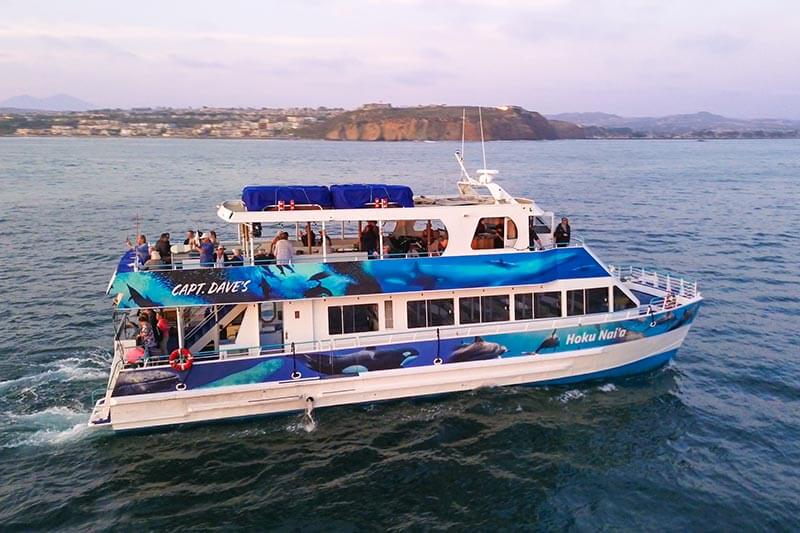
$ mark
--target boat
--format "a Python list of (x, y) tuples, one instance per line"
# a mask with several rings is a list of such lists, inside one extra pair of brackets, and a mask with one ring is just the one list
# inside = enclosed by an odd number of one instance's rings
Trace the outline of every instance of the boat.
[[(219, 264), (203, 264), (188, 246), (173, 245), (171, 265), (145, 267), (130, 250), (119, 261), (107, 291), (114, 301), (114, 350), (107, 387), (98, 392), (88, 426), (123, 431), (295, 412), (310, 414), (318, 408), (429, 396), (506, 385), (546, 386), (620, 377), (658, 368), (675, 356), (703, 303), (697, 282), (652, 268), (606, 264), (581, 237), (556, 238), (557, 218), (530, 198), (513, 196), (498, 183), (496, 171), (481, 169), (473, 175), (466, 171), (461, 153), (455, 152), (461, 171), (453, 195), (417, 195), (407, 186), (377, 184), (245, 187), (240, 198), (218, 204), (217, 215), (223, 223), (233, 225), (242, 256)], [(143, 310), (161, 310), (168, 327), (162, 353), (137, 347), (137, 321)]]

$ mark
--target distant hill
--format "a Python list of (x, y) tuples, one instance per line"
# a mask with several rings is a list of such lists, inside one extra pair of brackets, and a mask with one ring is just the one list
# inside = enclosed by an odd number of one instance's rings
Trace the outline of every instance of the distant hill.
[(549, 119), (563, 120), (572, 122), (582, 126), (591, 126), (608, 129), (626, 129), (643, 134), (662, 135), (681, 135), (702, 132), (790, 132), (800, 130), (800, 121), (777, 119), (740, 119), (730, 118), (706, 112), (687, 114), (670, 115), (661, 117), (623, 117), (618, 115), (595, 112), (585, 113), (565, 113), (549, 115)]
[(63, 94), (59, 94), (48, 97), (39, 98), (28, 95), (20, 95), (9, 98), (0, 102), (0, 109), (13, 110), (36, 111), (85, 111), (94, 107), (91, 103), (69, 95)]
[[(365, 106), (357, 110), (345, 112), (321, 122), (310, 125), (297, 131), (297, 136), (309, 138), (321, 138), (330, 140), (391, 141), (436, 140), (460, 140), (462, 135), (462, 111), (465, 106), (426, 106), (403, 108), (396, 108), (386, 105), (374, 106)], [(583, 129), (573, 124), (562, 121), (550, 121), (540, 114), (517, 106), (503, 106), (494, 108), (483, 108), (483, 127), (485, 140), (533, 140), (575, 138), (584, 138)], [(473, 107), (467, 107), (467, 119), (465, 127), (465, 139), (472, 141), (481, 140), (477, 110)]]

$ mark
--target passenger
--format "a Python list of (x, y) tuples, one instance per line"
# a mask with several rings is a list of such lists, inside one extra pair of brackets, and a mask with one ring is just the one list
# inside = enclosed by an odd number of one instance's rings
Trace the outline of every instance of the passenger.
[(531, 224), (529, 227), (530, 239), (530, 243), (529, 250), (538, 250), (536, 249), (542, 250), (543, 246), (540, 239), (537, 234), (533, 225)]
[(368, 221), (366, 226), (363, 229), (360, 236), (360, 250), (366, 252), (368, 259), (374, 259), (378, 254), (378, 249), (380, 237), (379, 230), (376, 224), (376, 221)]
[(199, 241), (194, 231), (190, 229), (187, 233), (187, 237), (184, 241), (183, 244), (190, 247), (194, 248), (195, 246), (199, 246)]
[(320, 230), (319, 246), (320, 245), (321, 246), (323, 242), (323, 238), (326, 243), (326, 246), (330, 247), (332, 245), (330, 237), (328, 235), (326, 230)]
[(156, 249), (152, 249), (150, 253), (150, 258), (145, 262), (143, 266), (143, 270), (160, 270), (164, 263), (162, 261), (160, 253)]
[(214, 247), (210, 240), (210, 233), (205, 233), (200, 236), (200, 245), (195, 247), (194, 250), (200, 253), (200, 266), (213, 267), (215, 262), (215, 257)]
[(215, 246), (219, 245), (219, 241), (218, 241), (216, 232), (212, 229), (209, 233), (210, 237), (210, 242)]
[(571, 228), (568, 222), (568, 217), (562, 217), (561, 222), (556, 228), (554, 234), (554, 238), (557, 247), (564, 247), (569, 245), (571, 233)]
[(224, 246), (220, 245), (216, 247), (216, 251), (214, 265), (217, 268), (222, 268), (226, 265), (227, 259)]
[(146, 236), (142, 234), (137, 236), (137, 243), (135, 247), (137, 258), (139, 265), (144, 265), (150, 257), (149, 245), (148, 247)]
[(165, 232), (166, 233), (162, 233), (159, 239), (156, 243), (154, 247), (159, 253), (160, 257), (164, 264), (169, 265), (171, 264), (171, 251), (170, 234)]
[(493, 248), (497, 249), (501, 249), (505, 247), (504, 232), (502, 224), (495, 227), (492, 233), (494, 234), (494, 241)]
[(421, 248), (419, 243), (415, 242), (412, 242), (409, 246), (409, 250), (406, 256), (406, 257), (411, 258), (416, 258), (420, 257), (420, 252)]
[(440, 235), (439, 240), (439, 248), (441, 252), (445, 251), (448, 245), (449, 241), (449, 240), (448, 236), (446, 232), (444, 232)]
[(157, 327), (161, 334), (160, 349), (162, 354), (168, 353), (168, 346), (170, 329), (170, 325), (166, 319), (164, 311), (159, 311), (156, 313), (157, 323), (156, 327)]
[(277, 265), (287, 265), (291, 264), (294, 253), (294, 249), (291, 243), (288, 239), (288, 232), (282, 232), (279, 239), (275, 244), (273, 250)]
[(300, 239), (304, 246), (314, 246), (316, 237), (313, 229), (309, 228), (308, 233), (301, 232)]
[(269, 249), (268, 255), (270, 259), (275, 259), (275, 248), (277, 244), (281, 239), (281, 237), (283, 233), (283, 231), (279, 231), (276, 235), (272, 240), (270, 244)]
[(436, 238), (427, 245), (428, 254), (432, 257), (441, 255), (440, 242), (438, 238)]
[(393, 250), (391, 244), (385, 244), (383, 247), (383, 257), (386, 258), (390, 258), (393, 254)]
[(148, 316), (143, 314), (139, 318), (139, 324), (140, 330), (136, 340), (140, 343), (144, 350), (144, 360), (146, 364), (151, 357), (160, 355), (153, 327)]
[(244, 259), (240, 248), (233, 248), (231, 257), (228, 259), (227, 264), (229, 266), (244, 266)]

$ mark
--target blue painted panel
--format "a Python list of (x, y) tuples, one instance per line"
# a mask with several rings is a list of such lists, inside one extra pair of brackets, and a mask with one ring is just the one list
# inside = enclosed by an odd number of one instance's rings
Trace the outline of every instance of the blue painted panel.
[(166, 271), (117, 272), (109, 294), (121, 294), (119, 308), (164, 307), (222, 304), (390, 293), (489, 287), (506, 287), (545, 283), (561, 279), (607, 277), (608, 273), (584, 248), (572, 247), (540, 252), (398, 259), (326, 263), (301, 263), (293, 265), (270, 265)]

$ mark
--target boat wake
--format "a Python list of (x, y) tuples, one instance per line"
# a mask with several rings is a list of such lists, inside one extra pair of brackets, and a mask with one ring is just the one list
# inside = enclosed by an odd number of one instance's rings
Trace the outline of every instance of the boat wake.
[(57, 445), (78, 440), (89, 434), (90, 431), (86, 423), (89, 413), (77, 411), (64, 406), (58, 406), (27, 414), (3, 413), (3, 419), (0, 423), (3, 435), (10, 438), (5, 442), (0, 441), (0, 448), (15, 448), (29, 446), (48, 446)]

